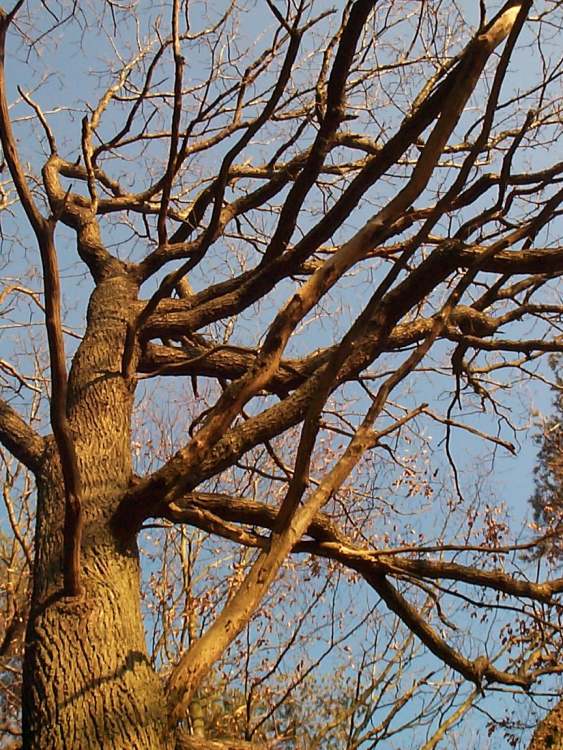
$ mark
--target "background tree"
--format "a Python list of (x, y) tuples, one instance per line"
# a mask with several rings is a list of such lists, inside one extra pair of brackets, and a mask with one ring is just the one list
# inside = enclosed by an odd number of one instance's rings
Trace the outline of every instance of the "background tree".
[[(482, 503), (478, 482), (463, 478), (453, 433), (462, 432), (493, 451), (514, 452), (517, 414), (507, 389), (517, 380), (535, 377), (538, 356), (560, 350), (562, 248), (557, 240), (563, 166), (552, 158), (561, 127), (559, 4), (526, 0), (479, 4), (479, 15), (456, 3), (358, 0), (337, 10), (312, 2), (213, 9), (172, 0), (166, 21), (143, 3), (30, 7), (21, 0), (0, 14), (0, 135), (7, 179), (3, 186), (6, 330), (31, 332), (7, 343), (0, 417), (0, 443), (35, 476), (37, 490), (31, 602), (9, 606), (27, 616), (22, 691), (24, 748), (202, 746), (193, 731), (204, 719), (206, 691), (223, 684), (216, 665), (232, 663), (228, 694), (233, 707), (243, 693), (246, 741), (266, 739), (289, 732), (290, 701), (273, 699), (260, 675), (286, 676), (295, 695), (304, 666), (269, 655), (259, 664), (269, 615), (271, 642), (292, 645), (280, 635), (300, 607), (274, 598), (285, 576), (295, 575), (290, 589), (312, 600), (331, 591), (346, 629), (363, 628), (358, 591), (401, 620), (401, 640), (424, 645), (430, 658), (473, 686), (427, 736), (446, 730), (488, 685), (529, 691), (538, 679), (559, 669), (561, 646), (558, 601), (563, 579), (536, 580), (521, 570), (519, 555), (539, 542), (514, 543), (495, 503)], [(147, 526), (190, 525), (212, 536), (202, 558), (207, 594), (193, 587), (199, 576), (180, 551), (175, 583), (159, 589), (161, 635), (149, 658), (143, 626), (138, 538)], [(359, 664), (355, 695), (342, 695), (348, 748), (388, 741), (394, 716), (423, 684), (396, 674), (388, 724), (374, 734), (373, 689), (382, 683)], [(147, 381), (155, 380), (153, 403), (185, 417), (164, 435), (136, 418)], [(29, 376), (29, 355), (42, 374), (41, 340), (33, 334), (38, 311), (44, 316), (50, 383), (48, 416), (27, 396), (45, 385)], [(30, 261), (32, 239), (41, 258), (42, 294), (38, 294)], [(215, 537), (238, 551), (229, 571)], [(453, 493), (432, 443), (443, 443)], [(331, 583), (341, 577), (349, 583), (347, 605)], [(83, 275), (63, 296), (62, 281), (72, 273)], [(209, 586), (209, 565), (219, 568), (221, 585)], [(526, 74), (514, 75), (519, 53), (525, 54)], [(385, 672), (383, 655), (372, 668)]]
[[(537, 552), (558, 565), (561, 559), (561, 524), (563, 505), (563, 433), (561, 429), (561, 418), (563, 405), (559, 358), (555, 356), (549, 361), (554, 374), (553, 389), (555, 393), (554, 411), (542, 425), (542, 432), (536, 437), (540, 447), (537, 465), (535, 469), (535, 491), (531, 499), (538, 530), (544, 540)], [(563, 740), (563, 703), (559, 701), (540, 724), (529, 747), (533, 750), (547, 746), (555, 746)]]
[(542, 431), (538, 438), (540, 448), (536, 470), (536, 489), (531, 500), (540, 533), (546, 537), (544, 551), (557, 557), (561, 557), (561, 519), (563, 508), (563, 434), (561, 421), (563, 409), (562, 381), (560, 374), (560, 364), (555, 357), (551, 363), (555, 377), (554, 389), (555, 393), (554, 406), (554, 411), (542, 426)]

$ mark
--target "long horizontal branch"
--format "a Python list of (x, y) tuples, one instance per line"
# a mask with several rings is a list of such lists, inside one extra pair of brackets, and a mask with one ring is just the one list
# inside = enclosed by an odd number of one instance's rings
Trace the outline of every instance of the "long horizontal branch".
[[(480, 686), (485, 681), (516, 685), (527, 688), (534, 679), (534, 674), (512, 674), (496, 668), (483, 656), (472, 661), (461, 655), (444, 640), (388, 581), (387, 576), (409, 576), (420, 580), (444, 578), (497, 591), (514, 596), (550, 603), (554, 595), (563, 592), (563, 578), (538, 584), (513, 578), (502, 571), (484, 571), (479, 568), (441, 561), (405, 559), (359, 548), (347, 540), (328, 516), (318, 512), (305, 532), (314, 540), (301, 539), (294, 544), (292, 553), (307, 553), (335, 560), (347, 567), (357, 571), (379, 594), (390, 607), (436, 656), (468, 679)], [(276, 524), (279, 509), (242, 498), (206, 493), (192, 493), (184, 499), (182, 506), (163, 508), (162, 516), (175, 523), (190, 523), (202, 529), (246, 545), (268, 548), (269, 540), (254, 533), (237, 537), (232, 528), (232, 521), (273, 530)], [(226, 525), (222, 534), (220, 528), (221, 518)], [(208, 516), (213, 516), (214, 522), (210, 527)]]
[[(486, 272), (517, 275), (542, 274), (560, 274), (563, 270), (563, 247), (547, 247), (510, 251), (500, 251), (491, 257), (487, 257), (482, 266), (482, 270)], [(466, 267), (478, 260), (480, 255), (485, 255), (487, 248), (482, 246), (463, 247), (459, 252), (460, 267)]]
[[(200, 299), (198, 295), (188, 300), (163, 300), (158, 308), (146, 322), (142, 334), (148, 339), (160, 337), (172, 337), (176, 335), (184, 335), (186, 331), (195, 331), (217, 319), (238, 313), (255, 301), (255, 292), (259, 287), (261, 292), (268, 292), (273, 282), (265, 278), (262, 286), (257, 276), (253, 276), (252, 272), (248, 272), (238, 279), (239, 285), (233, 292), (221, 296), (221, 289), (216, 289), (217, 297), (213, 299)], [(547, 248), (511, 251), (499, 251), (492, 257), (487, 255), (487, 246), (468, 246), (461, 243), (454, 252), (451, 242), (444, 242), (449, 245), (448, 262), (450, 272), (470, 266), (476, 262), (483, 256), (484, 260), (481, 267), (483, 272), (519, 275), (544, 275), (563, 273), (563, 248)], [(271, 265), (282, 266), (282, 261), (276, 261)], [(277, 272), (271, 269), (276, 277)]]
[[(181, 339), (181, 348), (147, 342), (144, 346), (137, 371), (148, 377), (194, 375), (209, 377), (234, 379), (242, 376), (254, 364), (257, 350), (229, 345), (217, 345), (202, 336), (183, 337)], [(528, 314), (563, 314), (563, 306), (523, 304), (500, 316), (494, 316), (472, 307), (459, 304), (451, 314), (451, 323), (445, 330), (444, 337), (450, 341), (461, 342), (478, 350), (531, 352), (536, 351), (560, 351), (563, 347), (563, 341), (556, 338), (552, 340), (510, 340), (499, 338), (491, 338), (500, 327), (513, 320), (520, 320)], [(335, 347), (328, 347), (301, 359), (283, 361), (267, 387), (270, 392), (285, 395), (304, 381), (329, 359)], [(396, 325), (386, 338), (385, 350), (391, 352), (421, 341), (430, 332), (434, 319), (420, 317), (413, 321)], [(173, 316), (173, 325), (165, 323), (166, 316), (159, 317), (151, 323), (151, 334), (163, 338), (179, 336), (181, 316)], [(368, 342), (362, 341), (361, 348), (365, 349)]]
[[(256, 351), (247, 348), (223, 345), (206, 345), (201, 341), (183, 338), (181, 348), (155, 344), (150, 342), (144, 346), (137, 370), (149, 376), (164, 375), (174, 376), (181, 375), (196, 375), (207, 377), (234, 379), (240, 377), (250, 369), (256, 359)], [(328, 355), (328, 350), (300, 360), (283, 360), (267, 387), (269, 392), (287, 395), (288, 391), (300, 384), (321, 365)]]
[[(494, 590), (512, 596), (550, 603), (555, 595), (563, 593), (563, 578), (541, 583), (537, 583), (515, 578), (499, 570), (488, 571), (476, 566), (468, 566), (441, 560), (434, 561), (423, 558), (402, 557), (381, 551), (358, 547), (343, 534), (329, 515), (318, 512), (305, 533), (315, 541), (301, 539), (293, 549), (295, 553), (309, 553), (335, 560), (355, 569), (371, 567), (376, 573), (395, 576), (407, 575), (415, 578), (436, 580), (445, 579)], [(262, 503), (224, 494), (195, 492), (189, 494), (178, 504), (169, 509), (162, 507), (162, 516), (174, 522), (192, 522), (199, 517), (192, 511), (204, 510), (225, 521), (273, 530), (279, 509)]]

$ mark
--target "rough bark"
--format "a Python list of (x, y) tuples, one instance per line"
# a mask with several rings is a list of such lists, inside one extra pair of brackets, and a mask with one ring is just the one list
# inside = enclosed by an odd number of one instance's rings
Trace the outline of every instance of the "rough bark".
[(563, 750), (563, 697), (539, 724), (535, 731), (528, 750)]
[[(479, 375), (493, 373), (492, 357), (479, 370), (468, 353), (560, 351), (560, 338), (547, 327), (562, 308), (530, 301), (563, 266), (560, 247), (532, 247), (560, 210), (563, 191), (556, 188), (562, 166), (532, 171), (525, 157), (526, 173), (512, 173), (520, 143), (540, 148), (551, 142), (555, 108), (547, 92), (553, 74), (544, 69), (543, 85), (518, 94), (514, 114), (507, 114), (503, 81), (533, 0), (508, 0), (488, 24), (481, 2), (481, 26), (463, 50), (453, 37), (438, 56), (408, 59), (422, 41), (423, 14), (409, 50), (370, 72), (365, 63), (379, 34), (375, 0), (349, 2), (334, 36), (332, 22), (314, 88), (303, 91), (299, 43), (315, 21), (300, 3), (284, 16), (268, 2), (279, 25), (271, 44), (239, 75), (242, 54), (228, 75), (212, 56), (203, 104), (191, 120), (199, 90), (183, 84), (184, 53), (197, 38), (182, 32), (180, 0), (171, 3), (171, 37), (155, 29), (155, 46), (139, 47), (137, 60), (109, 67), (108, 89), (82, 119), (81, 158), (70, 164), (60, 155), (45, 112), (20, 90), (42, 126), (51, 154), (42, 170), (44, 195), (36, 204), (39, 182), (27, 173), (37, 160), (17, 151), (24, 137), (12, 131), (3, 67), (5, 36), (24, 0), (15, 0), (11, 12), (0, 11), (0, 142), (16, 194), (40, 249), (51, 375), (51, 425), (55, 439), (36, 436), (6, 402), (0, 401), (0, 442), (36, 474), (38, 491), (33, 593), (25, 653), (23, 703), (24, 749), (131, 748), (210, 750), (241, 750), (251, 743), (170, 734), (170, 722), (184, 723), (195, 689), (249, 621), (290, 551), (301, 550), (328, 558), (360, 573), (404, 624), (440, 661), (476, 684), (476, 696), (488, 681), (527, 688), (538, 675), (497, 669), (486, 656), (467, 659), (390, 580), (429, 591), (438, 579), (552, 604), (563, 583), (530, 584), (496, 569), (499, 549), (483, 549), (484, 568), (427, 558), (428, 549), (378, 551), (354, 547), (320, 510), (338, 494), (362, 456), (422, 412), (435, 418), (424, 404), (404, 410), (388, 401), (394, 389), (417, 370), (438, 339), (457, 343), (450, 362), (456, 397), (441, 424), (456, 426), (451, 413), (466, 387), (495, 404)], [(170, 677), (171, 705), (147, 656), (139, 603), (139, 561), (133, 530), (152, 516), (192, 524), (261, 550), (257, 561), (216, 620), (180, 659)], [(186, 440), (164, 466), (132, 483), (130, 424), (136, 372), (152, 375), (190, 375), (197, 396), (197, 377), (213, 378), (222, 387), (216, 402), (199, 413)], [(280, 507), (224, 500), (214, 507), (212, 495), (188, 498), (198, 485), (228, 469), (262, 443), (288, 482)], [(67, 381), (59, 273), (54, 238), (58, 222), (76, 233), (78, 254), (97, 285), (90, 302), (86, 330)], [(362, 311), (335, 345), (293, 361), (282, 359), (311, 315), (346, 309), (350, 292), (333, 308), (322, 309), (339, 284), (358, 270), (366, 285), (357, 301)], [(349, 443), (316, 485), (311, 478), (311, 457), (333, 426), (323, 422), (330, 396), (346, 381), (357, 381), (359, 398), (372, 397), (363, 420), (354, 412)], [(385, 99), (367, 94), (394, 67), (405, 98), (425, 72), (435, 71), (401, 118), (393, 116), (377, 136), (371, 128)], [(213, 341), (214, 328), (251, 314), (255, 303), (275, 304), (291, 280), (292, 296), (273, 316), (260, 314), (248, 348)], [(194, 293), (184, 276), (222, 258), (233, 240), (242, 270)], [(98, 218), (121, 225), (125, 212), (133, 233), (129, 265), (109, 253)], [(539, 338), (518, 340), (495, 336), (506, 322), (524, 323), (524, 316), (543, 316), (546, 326)], [(561, 746), (561, 705), (539, 726), (530, 749)], [(149, 132), (151, 102), (162, 101), (161, 119), (171, 110), (166, 168), (158, 175), (164, 133)], [(172, 99), (155, 83), (172, 48), (175, 80)], [(236, 27), (230, 20), (203, 34), (214, 51)], [(268, 442), (286, 433), (281, 450), (296, 454), (291, 474)], [(467, 104), (484, 94), (483, 111), (467, 130)], [(506, 40), (487, 86), (478, 84), (497, 47)], [(544, 112), (522, 112), (539, 90)], [(151, 299), (137, 300), (138, 284), (151, 280)], [(465, 425), (472, 432), (510, 450), (512, 445)], [(366, 137), (347, 131), (353, 121), (368, 128)], [(114, 99), (117, 108), (101, 128), (101, 117)], [(144, 236), (149, 254), (135, 266)], [(140, 147), (138, 164), (130, 169), (133, 144)], [(289, 428), (304, 425), (296, 447)], [(368, 221), (363, 213), (372, 201), (379, 207)], [(490, 206), (487, 194), (493, 187), (499, 198)], [(75, 561), (76, 575), (68, 575), (68, 559)], [(267, 143), (276, 148), (263, 165)], [(244, 526), (266, 528), (268, 538)], [(125, 176), (122, 185), (104, 171)], [(370, 264), (381, 258), (381, 276)], [(507, 358), (498, 366), (521, 367)], [(324, 175), (342, 176), (333, 185)], [(216, 158), (217, 173), (206, 174)]]
[(127, 317), (137, 290), (122, 275), (99, 284), (89, 305), (87, 332), (75, 356), (70, 375), (68, 415), (77, 450), (84, 494), (83, 576), (84, 594), (78, 599), (62, 598), (62, 520), (64, 513), (64, 492), (59, 462), (52, 444), (38, 473), (38, 499), (33, 599), (25, 654), (23, 704), (23, 734), (25, 750), (58, 750), (64, 748), (135, 748), (151, 750), (167, 747), (165, 724), (166, 714), (163, 690), (146, 654), (139, 602), (139, 561), (134, 539), (118, 541), (112, 529), (111, 519), (116, 503), (131, 479), (130, 444), (130, 419), (133, 397), (132, 386), (121, 377), (120, 368)]

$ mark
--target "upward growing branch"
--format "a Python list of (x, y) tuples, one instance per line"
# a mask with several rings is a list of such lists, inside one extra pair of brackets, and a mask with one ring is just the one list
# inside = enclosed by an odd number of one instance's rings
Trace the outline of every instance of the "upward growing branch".
[[(268, 546), (260, 555), (240, 587), (211, 627), (183, 657), (172, 674), (169, 684), (172, 723), (179, 722), (202, 675), (230, 644), (242, 629), (266, 592), (287, 555), (305, 532), (320, 509), (341, 486), (367, 449), (376, 445), (381, 436), (371, 430), (394, 388), (419, 364), (448, 324), (452, 312), (480, 267), (477, 260), (456, 286), (423, 340), (412, 353), (380, 387), (371, 407), (342, 455), (300, 508), (299, 504), (308, 483), (309, 459), (317, 437), (320, 415), (345, 358), (350, 357), (359, 334), (373, 315), (381, 332), (388, 330), (390, 313), (380, 301), (391, 281), (386, 280), (331, 357), (310, 403), (304, 423), (293, 476), (283, 502)], [(357, 233), (315, 272), (279, 313), (270, 328), (255, 363), (246, 376), (227, 387), (195, 441), (174, 458), (190, 468), (195, 455), (209, 448), (225, 428), (247, 398), (265, 384), (276, 370), (283, 350), (296, 325), (343, 273), (376, 244), (383, 227), (393, 223), (420, 195), (427, 185), (449, 139), (493, 51), (509, 35), (526, 3), (509, 3), (497, 18), (469, 44), (458, 65), (449, 75), (453, 80), (449, 96), (443, 103), (436, 123), (405, 187)], [(403, 608), (392, 605), (391, 587), (382, 579), (376, 588), (395, 612)], [(185, 489), (185, 483), (177, 480), (164, 497), (164, 502), (169, 502)], [(461, 658), (453, 666), (466, 675), (474, 675), (473, 666)], [(488, 259), (504, 246), (492, 245), (486, 253)]]
[(81, 484), (77, 458), (73, 440), (66, 414), (67, 400), (67, 378), (61, 318), (61, 292), (56, 249), (54, 243), (54, 232), (56, 221), (53, 217), (47, 220), (40, 213), (35, 203), (19, 158), (8, 109), (5, 75), (5, 56), (6, 36), (15, 12), (7, 14), (0, 9), (0, 140), (6, 161), (23, 207), (37, 239), (42, 263), (45, 304), (45, 322), (49, 347), (51, 378), (51, 402), (50, 409), (51, 423), (60, 458), (65, 490), (65, 500), (63, 569), (65, 594), (69, 596), (76, 596), (81, 592), (80, 575), (80, 550), (82, 527), (81, 494)]

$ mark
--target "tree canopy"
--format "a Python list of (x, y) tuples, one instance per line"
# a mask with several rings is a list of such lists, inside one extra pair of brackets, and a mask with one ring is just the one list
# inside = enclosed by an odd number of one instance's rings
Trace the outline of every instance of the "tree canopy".
[[(18, 734), (20, 694), (23, 748), (149, 748), (230, 746), (277, 742), (290, 746), (369, 748), (407, 731), (425, 732), (420, 747), (433, 749), (489, 688), (526, 694), (560, 671), (562, 579), (527, 562), (552, 534), (552, 523), (524, 535), (485, 479), (517, 451), (528, 416), (528, 390), (546, 383), (545, 359), (561, 350), (561, 217), (563, 165), (556, 150), (561, 133), (562, 8), (552, 0), (464, 3), (435, 0), (354, 0), (337, 8), (311, 0), (248, 3), (132, 2), (33, 4), (20, 0), (0, 13), (0, 142), (3, 154), (0, 312), (5, 322), (0, 364), (0, 438), (5, 476), (6, 566), (2, 644), (4, 732)], [(557, 708), (532, 739), (534, 750), (554, 740)], [(343, 685), (331, 697), (330, 669)], [(551, 441), (542, 460), (552, 462)]]

